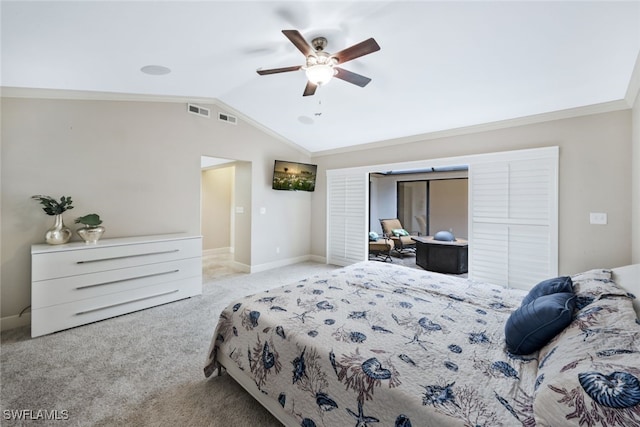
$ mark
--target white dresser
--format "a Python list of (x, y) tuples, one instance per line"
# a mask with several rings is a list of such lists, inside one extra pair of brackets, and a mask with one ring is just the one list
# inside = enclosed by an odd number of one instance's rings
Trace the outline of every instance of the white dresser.
[(34, 337), (197, 295), (202, 294), (202, 245), (200, 236), (189, 236), (182, 234), (103, 239), (96, 244), (77, 242), (56, 246), (45, 244), (33, 245), (31, 249), (32, 266), (31, 321), (31, 335)]

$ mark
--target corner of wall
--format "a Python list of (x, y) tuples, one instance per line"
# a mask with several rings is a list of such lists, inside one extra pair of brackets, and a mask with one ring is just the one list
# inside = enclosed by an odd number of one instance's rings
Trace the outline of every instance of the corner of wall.
[(632, 145), (631, 150), (632, 154), (631, 175), (632, 173), (631, 193), (632, 208), (631, 217), (632, 253), (631, 255), (632, 263), (640, 263), (640, 89), (638, 89), (634, 104), (632, 108)]
[(13, 315), (4, 317), (0, 319), (0, 331), (4, 331), (17, 328), (19, 327), (26, 326), (31, 324), (31, 313), (27, 313), (23, 315)]

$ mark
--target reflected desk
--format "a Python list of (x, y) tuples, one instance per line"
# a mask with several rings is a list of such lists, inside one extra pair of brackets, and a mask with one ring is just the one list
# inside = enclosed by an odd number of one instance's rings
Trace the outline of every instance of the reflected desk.
[(411, 236), (416, 243), (416, 264), (425, 269), (425, 270), (443, 273), (458, 274), (468, 273), (468, 241), (464, 239), (457, 239), (454, 241), (444, 241), (434, 240), (432, 236)]

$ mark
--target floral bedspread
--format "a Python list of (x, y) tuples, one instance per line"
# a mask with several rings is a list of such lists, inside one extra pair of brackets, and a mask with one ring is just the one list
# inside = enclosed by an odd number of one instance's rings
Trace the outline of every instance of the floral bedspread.
[(204, 375), (209, 376), (217, 369), (216, 354), (223, 351), (253, 380), (262, 393), (271, 397), (304, 426), (488, 426), (535, 425), (533, 409), (534, 386), (538, 369), (538, 356), (515, 356), (505, 353), (504, 324), (511, 312), (518, 307), (526, 292), (498, 287), (449, 276), (376, 262), (363, 262), (273, 290), (245, 297), (229, 305), (221, 315), (213, 337)]
[(611, 270), (593, 270), (584, 273), (572, 276), (574, 292), (579, 302), (570, 325), (540, 350), (538, 372), (534, 388), (534, 412), (537, 427), (580, 426), (595, 426), (640, 427), (640, 322), (631, 302), (635, 297), (611, 281)]

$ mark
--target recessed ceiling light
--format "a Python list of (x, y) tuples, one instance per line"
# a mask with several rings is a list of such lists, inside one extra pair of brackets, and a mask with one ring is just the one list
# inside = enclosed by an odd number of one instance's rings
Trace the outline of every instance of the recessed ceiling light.
[(143, 73), (151, 75), (165, 75), (170, 73), (172, 71), (168, 68), (163, 66), (157, 65), (146, 65), (148, 66), (144, 66), (140, 69)]

